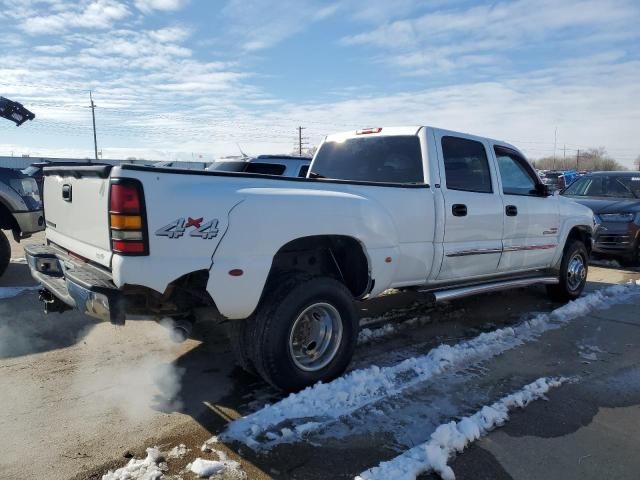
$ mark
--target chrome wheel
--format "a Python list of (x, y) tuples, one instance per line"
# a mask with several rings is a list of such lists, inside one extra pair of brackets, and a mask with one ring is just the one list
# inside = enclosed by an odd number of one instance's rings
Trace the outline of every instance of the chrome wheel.
[(570, 260), (567, 267), (567, 283), (568, 287), (571, 291), (575, 291), (579, 289), (586, 279), (587, 271), (584, 260), (581, 254), (577, 253)]
[(289, 336), (289, 352), (296, 366), (301, 370), (310, 372), (320, 370), (329, 364), (334, 358), (342, 341), (343, 328), (341, 315), (335, 307), (327, 303), (316, 303), (309, 306), (299, 315), (294, 323)]

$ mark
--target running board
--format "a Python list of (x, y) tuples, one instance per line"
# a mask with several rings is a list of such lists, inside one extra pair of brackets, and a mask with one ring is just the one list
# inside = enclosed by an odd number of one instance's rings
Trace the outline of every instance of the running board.
[(438, 302), (460, 298), (477, 294), (486, 293), (516, 288), (526, 287), (537, 284), (553, 285), (559, 283), (558, 277), (537, 277), (535, 278), (529, 278), (488, 283), (471, 286), (460, 287), (440, 290), (420, 290), (420, 292), (429, 293), (433, 296), (433, 301)]

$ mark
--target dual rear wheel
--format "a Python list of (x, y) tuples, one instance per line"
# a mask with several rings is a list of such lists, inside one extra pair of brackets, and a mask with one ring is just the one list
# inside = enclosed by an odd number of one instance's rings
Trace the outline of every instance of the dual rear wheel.
[(289, 278), (275, 282), (267, 289), (255, 314), (246, 320), (232, 321), (230, 327), (232, 348), (239, 363), (248, 372), (257, 374), (278, 389), (289, 391), (296, 391), (320, 381), (329, 381), (341, 375), (347, 367), (355, 350), (358, 332), (358, 317), (351, 293), (341, 282), (329, 277), (314, 277), (303, 274), (293, 274)]
[[(276, 279), (268, 286), (254, 315), (246, 320), (233, 320), (229, 326), (231, 345), (240, 366), (249, 372), (260, 376), (275, 387), (285, 391), (296, 391), (321, 381), (329, 381), (341, 375), (348, 366), (356, 347), (358, 331), (358, 317), (350, 291), (339, 281), (330, 277), (316, 277), (301, 273), (295, 273), (285, 278)], [(578, 240), (570, 240), (565, 248), (560, 267), (558, 284), (548, 286), (548, 292), (553, 300), (566, 302), (578, 298), (586, 285), (589, 254), (584, 244)]]

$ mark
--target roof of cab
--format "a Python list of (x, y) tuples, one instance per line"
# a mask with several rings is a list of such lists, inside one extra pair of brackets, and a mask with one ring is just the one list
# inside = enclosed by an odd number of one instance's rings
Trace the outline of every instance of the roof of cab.
[(460, 135), (460, 134), (474, 138), (478, 140), (488, 140), (496, 144), (513, 149), (520, 152), (518, 148), (511, 144), (504, 141), (476, 135), (469, 133), (456, 131), (430, 126), (395, 126), (391, 127), (374, 127), (340, 132), (328, 135), (325, 141), (343, 141), (348, 138), (382, 136), (413, 135), (417, 135), (420, 129), (424, 128), (437, 130), (443, 133), (454, 135)]

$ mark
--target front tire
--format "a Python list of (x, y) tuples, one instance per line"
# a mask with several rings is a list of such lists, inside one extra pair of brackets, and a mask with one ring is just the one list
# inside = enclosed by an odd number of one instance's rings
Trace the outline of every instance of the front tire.
[(0, 277), (4, 274), (10, 262), (11, 256), (11, 247), (9, 241), (6, 236), (4, 232), (0, 229)]
[(589, 255), (584, 243), (578, 240), (571, 240), (565, 248), (561, 264), (559, 275), (559, 283), (556, 285), (548, 285), (547, 288), (548, 293), (552, 300), (560, 302), (566, 302), (577, 299), (585, 288), (588, 271), (588, 265)]
[(341, 282), (329, 277), (312, 277), (303, 274), (295, 275), (267, 292), (256, 313), (253, 335), (253, 362), (259, 374), (274, 387), (286, 391), (297, 391), (320, 381), (330, 381), (343, 373), (350, 362), (356, 346), (358, 331), (358, 318), (351, 294)]

